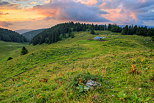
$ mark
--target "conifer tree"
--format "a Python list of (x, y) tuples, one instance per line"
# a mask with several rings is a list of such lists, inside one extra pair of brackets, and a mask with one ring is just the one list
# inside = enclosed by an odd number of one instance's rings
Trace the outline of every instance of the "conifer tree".
[(94, 35), (95, 33), (94, 28), (93, 30), (92, 28), (90, 33)]
[(122, 33), (124, 35), (128, 35), (128, 25), (127, 25), (123, 28)]
[(28, 51), (24, 46), (21, 51), (21, 55), (24, 55), (28, 53)]

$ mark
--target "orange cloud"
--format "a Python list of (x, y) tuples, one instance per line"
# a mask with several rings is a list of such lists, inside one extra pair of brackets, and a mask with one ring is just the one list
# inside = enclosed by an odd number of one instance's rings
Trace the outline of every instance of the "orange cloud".
[(1, 15), (1, 19), (0, 20), (3, 21), (28, 21), (34, 19), (44, 18), (44, 16), (39, 14), (36, 12), (35, 11), (31, 11), (23, 9), (0, 9), (0, 12), (4, 12), (3, 13), (8, 15)]
[(29, 4), (33, 4), (33, 5), (38, 3), (34, 1)]
[(92, 6), (93, 5), (97, 4), (99, 2), (96, 0), (78, 0), (79, 2), (84, 4)]
[(128, 12), (130, 11), (125, 11), (125, 10), (121, 8), (116, 8), (118, 9), (107, 9), (105, 10), (109, 13), (101, 16), (104, 17), (114, 22), (125, 23), (129, 23), (133, 21), (136, 22), (138, 21), (138, 17), (136, 12), (134, 11)]
[(30, 11), (34, 11), (41, 15), (45, 16), (46, 17), (50, 16), (51, 17), (56, 16), (54, 15), (59, 15), (60, 13), (60, 9), (59, 8), (53, 9), (49, 8), (51, 9), (46, 8), (42, 8), (36, 7), (32, 9), (29, 9)]
[(52, 0), (45, 0), (44, 3), (48, 3), (52, 2)]

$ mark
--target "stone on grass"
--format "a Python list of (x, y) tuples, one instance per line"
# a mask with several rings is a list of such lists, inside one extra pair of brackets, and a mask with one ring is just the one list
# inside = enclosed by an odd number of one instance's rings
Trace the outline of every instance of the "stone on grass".
[(97, 81), (89, 80), (88, 80), (86, 84), (86, 86), (93, 89), (93, 88), (101, 86), (101, 83), (95, 82)]

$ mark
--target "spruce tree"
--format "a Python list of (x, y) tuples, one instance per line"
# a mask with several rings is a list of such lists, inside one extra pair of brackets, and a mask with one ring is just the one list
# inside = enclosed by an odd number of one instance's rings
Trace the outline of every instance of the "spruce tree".
[(94, 35), (95, 33), (94, 28), (93, 30), (92, 28), (90, 33)]
[(28, 51), (24, 46), (21, 51), (21, 55), (24, 55), (28, 53)]
[(127, 25), (123, 28), (122, 33), (124, 35), (128, 35), (128, 30), (129, 32), (128, 25)]

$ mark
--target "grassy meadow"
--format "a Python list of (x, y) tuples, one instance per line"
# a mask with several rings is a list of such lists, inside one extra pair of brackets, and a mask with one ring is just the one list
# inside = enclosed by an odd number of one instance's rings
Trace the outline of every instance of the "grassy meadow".
[(13, 55), (18, 55), (16, 53), (12, 53), (12, 51), (19, 49), (17, 48), (21, 48), (21, 47), (26, 45), (27, 44), (14, 43), (10, 42), (6, 42), (0, 41), (0, 60), (2, 60), (2, 58), (7, 57)]
[[(97, 35), (92, 35), (87, 32), (83, 32), (75, 33), (75, 38), (69, 38), (50, 45), (45, 44), (41, 45), (31, 46), (33, 45), (2, 42), (0, 42), (0, 102), (3, 103), (153, 103), (154, 99), (154, 87), (153, 89), (154, 81), (154, 42), (152, 42), (150, 37), (145, 37), (133, 35), (123, 35), (106, 31), (98, 31), (96, 32), (101, 35), (98, 36), (107, 37), (102, 41), (91, 40)], [(94, 79), (100, 83), (101, 83), (101, 86), (87, 91), (83, 88), (85, 81), (89, 80)], [(29, 51), (28, 55), (21, 56), (20, 53), (22, 45), (25, 46)], [(8, 62), (7, 59), (10, 56), (14, 58)]]

